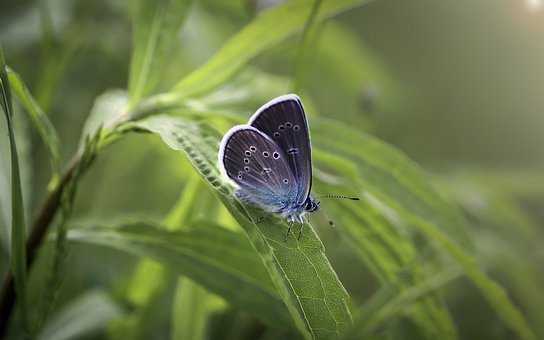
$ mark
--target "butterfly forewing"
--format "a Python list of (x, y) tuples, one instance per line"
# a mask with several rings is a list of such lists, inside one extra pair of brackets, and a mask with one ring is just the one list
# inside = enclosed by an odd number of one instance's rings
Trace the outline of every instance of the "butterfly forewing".
[(286, 95), (277, 98), (264, 105), (255, 113), (249, 123), (252, 126), (263, 132), (273, 140), (282, 150), (286, 155), (289, 166), (296, 180), (297, 186), (296, 200), (298, 204), (303, 204), (308, 197), (311, 189), (312, 174), (311, 157), (311, 151), (309, 131), (307, 122), (302, 104), (298, 96), (294, 95)]
[(240, 188), (238, 192), (239, 196), (270, 211), (280, 211), (296, 201), (298, 192), (295, 178), (289, 166), (287, 156), (274, 141), (263, 133), (250, 126), (239, 126), (233, 128), (224, 138), (220, 150), (220, 161), (227, 176), (235, 182)]

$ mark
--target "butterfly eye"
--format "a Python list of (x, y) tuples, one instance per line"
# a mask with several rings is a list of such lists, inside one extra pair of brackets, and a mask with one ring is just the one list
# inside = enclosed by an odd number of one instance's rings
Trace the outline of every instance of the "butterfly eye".
[(296, 131), (300, 130), (300, 126), (298, 125), (294, 125), (293, 130)]
[(278, 152), (274, 152), (273, 154), (273, 158), (275, 159), (279, 159), (280, 157), (279, 153)]
[(255, 146), (250, 146), (250, 150), (251, 152), (255, 152), (257, 150)]
[(283, 178), (283, 183), (288, 184), (289, 182), (289, 181), (286, 177), (284, 180)]
[(249, 164), (249, 162), (250, 162), (248, 158), (244, 158), (244, 162), (245, 164)]
[(285, 129), (284, 125), (279, 125), (278, 128), (280, 130), (284, 130)]
[(285, 125), (285, 127), (290, 128), (292, 127), (292, 123), (290, 122), (286, 122)]
[(245, 155), (249, 157), (250, 155), (251, 157), (251, 152), (248, 150), (246, 150), (245, 153)]
[(266, 158), (267, 157), (269, 157), (269, 152), (265, 151), (261, 154)]
[(280, 133), (278, 132), (274, 132), (274, 137), (279, 137), (280, 135)]

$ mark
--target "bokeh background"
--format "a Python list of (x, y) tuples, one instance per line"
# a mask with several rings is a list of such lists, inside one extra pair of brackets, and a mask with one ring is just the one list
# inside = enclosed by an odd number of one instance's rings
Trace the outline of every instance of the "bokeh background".
[[(544, 336), (544, 306), (541, 291), (544, 283), (542, 239), (544, 216), (544, 3), (537, 0), (417, 1), (377, 0), (324, 22), (305, 62), (302, 89), (322, 115), (347, 122), (395, 146), (424, 168), (431, 182), (468, 216), (476, 253), (488, 273), (508, 290), (515, 304), (521, 308), (539, 338)], [(1, 0), (0, 8), (0, 39), (8, 64), (19, 73), (58, 131), (61, 141), (61, 158), (66, 163), (77, 148), (81, 130), (95, 98), (107, 89), (126, 88), (131, 51), (131, 28), (125, 2), (56, 0), (44, 1)], [(168, 149), (155, 137), (128, 136), (104, 151), (79, 186), (73, 221), (111, 221), (128, 215), (160, 220), (170, 209), (187, 182), (190, 171), (183, 156)], [(158, 85), (165, 90), (190, 71), (205, 62), (233, 35), (263, 10), (283, 1), (219, 0), (199, 0), (194, 3)], [(121, 298), (139, 260), (124, 253), (86, 245), (72, 245), (54, 308), (59, 310), (88, 291), (106, 291), (116, 301), (104, 311), (117, 317), (138, 309)], [(500, 321), (478, 292), (463, 278), (457, 278), (443, 289), (461, 339), (510, 339), (514, 336)], [(51, 173), (46, 149), (25, 118), (17, 119), (23, 163), (23, 183), (28, 217), (32, 216), (43, 200)], [(353, 275), (350, 257), (336, 241), (334, 233), (324, 227), (318, 229), (337, 272), (349, 291), (355, 291), (361, 303), (376, 291), (377, 282), (367, 270)], [(295, 73), (299, 37), (291, 38), (254, 59), (251, 66), (288, 79)], [(169, 338), (169, 304), (172, 299), (174, 278), (170, 278), (152, 305), (146, 308), (146, 321), (136, 333), (142, 338)], [(217, 297), (217, 328), (209, 327), (208, 338), (252, 338), (252, 317), (240, 311), (223, 313), (225, 302)], [(74, 338), (120, 338), (113, 321), (107, 320)], [(261, 96), (249, 97), (231, 109), (248, 116), (262, 104)], [(8, 230), (3, 225), (0, 268), (4, 273), (9, 265)], [(7, 170), (7, 143), (2, 139), (2, 169)], [(38, 288), (44, 275), (36, 269), (31, 282)], [(46, 246), (38, 262), (48, 262), (52, 250)], [(2, 202), (1, 212), (6, 216), (9, 202)], [(0, 182), (0, 190), (8, 190), (10, 183)]]

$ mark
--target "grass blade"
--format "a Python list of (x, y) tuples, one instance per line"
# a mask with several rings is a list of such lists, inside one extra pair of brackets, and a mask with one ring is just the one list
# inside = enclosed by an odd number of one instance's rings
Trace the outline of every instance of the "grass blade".
[[(263, 12), (225, 44), (207, 63), (184, 78), (173, 89), (182, 96), (187, 97), (195, 96), (211, 90), (222, 84), (253, 58), (265, 50), (280, 42), (289, 36), (303, 29), (310, 14), (313, 0), (297, 0), (290, 1)], [(354, 7), (367, 3), (370, 0), (324, 0), (315, 18), (315, 22), (321, 21)], [(283, 23), (278, 26), (278, 22)]]
[(29, 328), (27, 309), (26, 286), (27, 281), (26, 268), (26, 227), (24, 213), (24, 205), (23, 201), (17, 149), (12, 122), (13, 115), (10, 88), (2, 47), (0, 45), (0, 93), (1, 97), (0, 102), (4, 112), (7, 123), (10, 144), (11, 162), (11, 203), (12, 208), (11, 247), (11, 269), (13, 273), (16, 293), (19, 303), (24, 328), (27, 332)]
[(138, 0), (133, 2), (132, 10), (133, 30), (133, 50), (130, 68), (130, 74), (128, 87), (130, 96), (130, 106), (132, 107), (136, 104), (155, 87), (160, 78), (162, 66), (171, 48), (176, 41), (178, 32), (192, 3), (192, 0)]
[(208, 312), (207, 304), (205, 303), (208, 296), (208, 292), (190, 279), (184, 277), (179, 279), (173, 304), (172, 323), (172, 340), (183, 340), (187, 339), (198, 340), (205, 340), (205, 328), (207, 320)]
[(60, 170), (59, 140), (55, 129), (47, 116), (40, 107), (18, 74), (7, 66), (7, 73), (10, 84), (15, 94), (29, 115), (34, 126), (37, 130), (41, 138), (49, 151), (53, 173), (53, 178), (57, 177)]

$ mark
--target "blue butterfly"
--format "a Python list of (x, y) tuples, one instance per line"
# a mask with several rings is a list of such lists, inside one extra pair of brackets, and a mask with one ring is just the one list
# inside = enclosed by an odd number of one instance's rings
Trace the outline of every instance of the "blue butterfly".
[(288, 94), (276, 98), (270, 101), (257, 110), (246, 125), (238, 125), (231, 128), (225, 135), (222, 140), (219, 151), (219, 162), (222, 173), (232, 180), (238, 187), (236, 194), (241, 200), (259, 207), (268, 212), (279, 214), (291, 224), (296, 223), (304, 223), (303, 217), (306, 213), (313, 212), (319, 209), (319, 203), (310, 194), (312, 183), (311, 147), (308, 124), (300, 98), (294, 94)]

